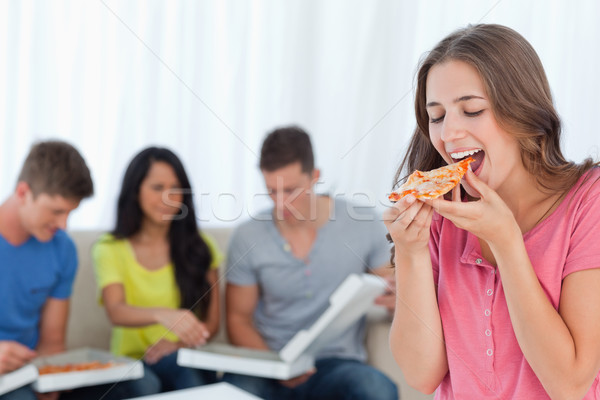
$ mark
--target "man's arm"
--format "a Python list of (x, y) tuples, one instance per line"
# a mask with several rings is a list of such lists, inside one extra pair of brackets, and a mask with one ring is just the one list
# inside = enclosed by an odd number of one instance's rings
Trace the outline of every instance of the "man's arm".
[(217, 334), (220, 324), (221, 310), (220, 300), (221, 302), (218, 270), (212, 269), (207, 272), (207, 280), (210, 286), (210, 294), (211, 298), (204, 322), (209, 332), (211, 337)]
[(268, 346), (255, 328), (253, 321), (253, 314), (257, 304), (259, 296), (259, 292), (258, 285), (241, 286), (232, 284), (227, 284), (226, 291), (226, 315), (228, 336), (231, 343), (235, 345), (251, 348), (268, 350)]
[(393, 277), (394, 275), (394, 270), (391, 266), (391, 264), (387, 263), (376, 268), (370, 269), (370, 271), (369, 272), (375, 275), (380, 276), (384, 278)]
[(391, 266), (391, 264), (386, 264), (384, 265), (369, 271), (373, 274), (382, 277), (386, 281), (387, 285), (386, 291), (380, 296), (376, 298), (374, 303), (385, 307), (392, 316), (395, 309), (396, 299), (396, 295), (395, 291), (396, 285), (394, 270)]
[[(65, 351), (66, 330), (69, 311), (69, 299), (60, 299), (49, 297), (43, 307), (40, 319), (40, 336), (37, 347), (38, 354), (42, 356), (55, 354)], [(52, 392), (48, 393), (36, 393), (37, 400), (56, 400), (60, 397), (60, 392)]]
[(65, 351), (66, 330), (69, 311), (69, 299), (48, 298), (43, 308), (40, 320), (40, 338), (37, 346), (37, 350), (40, 355), (49, 355)]

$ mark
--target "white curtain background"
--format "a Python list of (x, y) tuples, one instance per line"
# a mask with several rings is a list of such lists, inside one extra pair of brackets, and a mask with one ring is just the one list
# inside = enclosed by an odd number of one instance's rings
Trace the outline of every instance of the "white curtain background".
[(600, 136), (595, 129), (598, 110), (600, 29), (600, 1), (586, 0), (574, 2), (557, 0), (373, 1), (345, 0), (211, 0), (129, 0), (0, 0), (0, 199), (4, 200), (13, 191), (19, 168), (33, 141), (57, 137), (73, 143), (84, 155), (92, 171), (97, 193), (71, 215), (70, 229), (110, 229), (113, 224), (115, 203), (124, 169), (134, 154), (148, 145), (168, 146), (181, 157), (191, 178), (202, 226), (237, 224), (268, 204), (257, 162), (263, 135), (278, 125), (299, 124), (311, 133), (323, 179), (318, 189), (382, 210), (397, 165), (414, 126), (412, 85), (419, 58), (445, 35), (472, 22), (501, 23), (516, 29), (532, 43), (544, 63), (564, 125), (566, 156), (577, 161), (599, 154)]

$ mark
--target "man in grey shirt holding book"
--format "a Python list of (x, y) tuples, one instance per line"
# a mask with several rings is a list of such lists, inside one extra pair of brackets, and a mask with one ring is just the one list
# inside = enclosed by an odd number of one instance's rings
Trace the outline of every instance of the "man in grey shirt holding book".
[[(230, 341), (235, 345), (258, 349), (280, 350), (299, 330), (308, 328), (325, 310), (329, 304), (329, 297), (349, 274), (369, 272), (384, 276), (392, 275), (389, 265), (390, 252), (384, 225), (375, 213), (362, 210), (360, 214), (351, 212), (351, 205), (342, 200), (316, 194), (313, 189), (319, 178), (319, 170), (314, 168), (314, 158), (309, 136), (299, 127), (284, 127), (273, 131), (266, 137), (261, 150), (260, 168), (274, 207), (240, 226), (232, 236), (227, 259), (227, 328)], [(225, 380), (265, 399), (361, 399), (371, 400), (396, 399), (398, 395), (396, 385), (381, 372), (365, 363), (366, 355), (364, 345), (365, 323), (363, 317), (345, 332), (339, 339), (323, 348), (317, 356), (315, 370), (285, 381), (240, 375), (226, 374)], [(389, 295), (381, 302), (393, 304), (393, 295)]]

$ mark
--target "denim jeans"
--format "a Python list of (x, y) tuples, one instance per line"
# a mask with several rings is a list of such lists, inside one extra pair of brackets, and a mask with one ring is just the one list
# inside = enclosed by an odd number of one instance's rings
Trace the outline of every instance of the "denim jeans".
[(215, 371), (209, 371), (179, 366), (176, 361), (177, 359), (177, 352), (164, 357), (154, 364), (146, 364), (145, 374), (152, 375), (161, 383), (161, 392), (189, 388), (217, 382)]
[(18, 388), (10, 392), (3, 394), (5, 395), (0, 395), (0, 400), (38, 400), (30, 386), (23, 386), (25, 387)]
[(398, 393), (396, 385), (385, 375), (367, 364), (354, 360), (331, 358), (316, 361), (316, 372), (303, 384), (291, 389), (280, 384), (277, 380), (243, 375), (225, 374), (223, 380), (237, 386), (266, 400), (273, 400), (286, 399), (303, 400), (307, 399), (316, 400), (392, 400), (398, 399)]

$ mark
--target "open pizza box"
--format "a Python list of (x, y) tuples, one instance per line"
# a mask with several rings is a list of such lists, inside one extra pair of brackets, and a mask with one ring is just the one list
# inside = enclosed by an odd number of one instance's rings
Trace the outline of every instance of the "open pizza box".
[(279, 352), (248, 349), (225, 344), (210, 344), (194, 349), (179, 349), (177, 363), (182, 366), (285, 380), (303, 374), (314, 367), (315, 356), (320, 349), (336, 339), (367, 312), (372, 305), (375, 298), (384, 292), (386, 283), (382, 278), (368, 274), (350, 274), (330, 297), (330, 304), (323, 314), (306, 330), (300, 330)]
[(4, 374), (0, 374), (0, 395), (10, 392), (16, 389), (26, 385), (34, 381), (38, 376), (38, 372), (37, 368), (33, 365), (30, 364), (11, 372)]
[(38, 377), (32, 384), (32, 388), (36, 391), (41, 393), (72, 389), (82, 387), (142, 378), (144, 373), (142, 362), (125, 357), (117, 357), (108, 352), (100, 350), (86, 348), (82, 348), (50, 356), (37, 358), (32, 363), (39, 368), (49, 365), (58, 366), (69, 364), (79, 364), (97, 361), (103, 364), (110, 363), (110, 366), (97, 369), (43, 374)]

